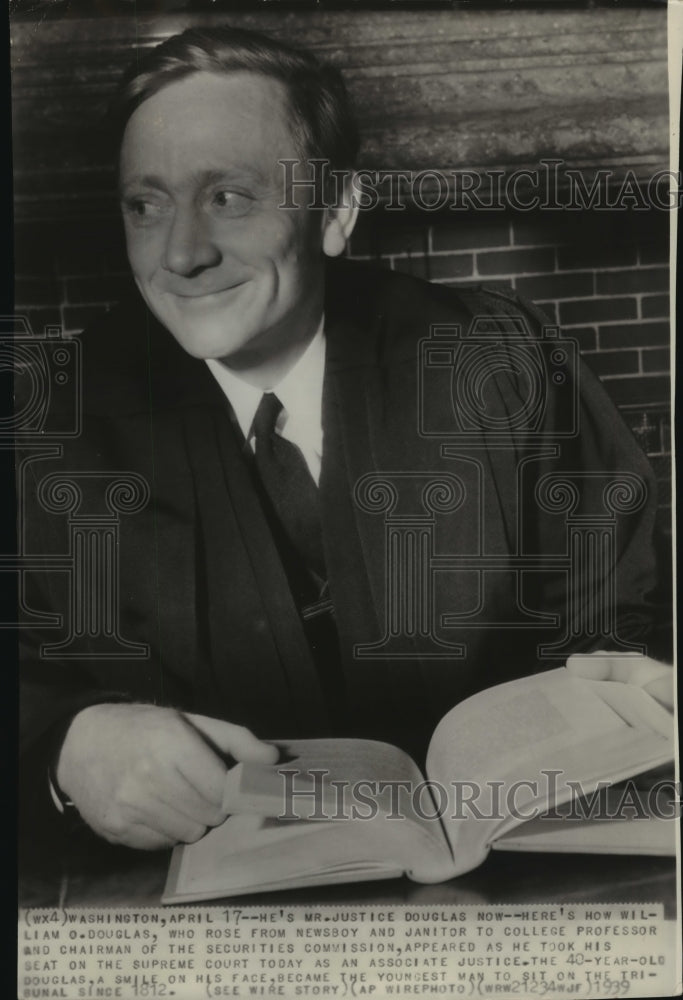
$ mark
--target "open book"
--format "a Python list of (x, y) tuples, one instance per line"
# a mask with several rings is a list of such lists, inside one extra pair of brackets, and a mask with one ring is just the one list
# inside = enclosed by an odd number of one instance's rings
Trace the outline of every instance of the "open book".
[(600, 789), (674, 760), (672, 715), (641, 688), (624, 682), (583, 680), (560, 668), (492, 687), (455, 706), (438, 724), (429, 745), (424, 777), (408, 754), (383, 742), (349, 739), (277, 741), (287, 760), (271, 766), (242, 763), (229, 770), (224, 794), (230, 817), (195, 844), (175, 847), (162, 902), (170, 903), (215, 898), (252, 892), (393, 877), (405, 874), (422, 883), (448, 880), (481, 864), (490, 849), (662, 854), (675, 853), (675, 824), (656, 790), (635, 800), (628, 784), (619, 798), (596, 797)]

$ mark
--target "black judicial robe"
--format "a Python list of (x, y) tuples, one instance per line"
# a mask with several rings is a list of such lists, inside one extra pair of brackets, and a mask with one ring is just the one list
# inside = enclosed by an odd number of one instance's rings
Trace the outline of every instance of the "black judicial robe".
[[(347, 262), (333, 262), (327, 280), (321, 507), (330, 592), (334, 603), (346, 700), (342, 734), (390, 740), (422, 756), (435, 723), (453, 704), (483, 687), (564, 662), (563, 649), (613, 648), (615, 639), (646, 644), (653, 617), (648, 598), (656, 580), (653, 536), (656, 502), (650, 467), (596, 379), (575, 361), (571, 352), (526, 354), (515, 330), (466, 355), (454, 353), (476, 314), (484, 337), (510, 326), (510, 317), (522, 316), (537, 344), (541, 336), (538, 315), (521, 303), (496, 294), (459, 291)], [(106, 656), (84, 636), (78, 658), (41, 655), (43, 645), (63, 640), (69, 615), (70, 572), (46, 567), (25, 574), (23, 617), (52, 612), (65, 617), (23, 629), (22, 729), (28, 776), (39, 773), (56, 734), (83, 705), (120, 698), (170, 705), (247, 725), (262, 738), (324, 735), (330, 731), (326, 705), (310, 650), (226, 400), (203, 362), (190, 358), (150, 314), (136, 292), (82, 336), (82, 433), (55, 450), (28, 447), (18, 464), (23, 533), (30, 554), (57, 558), (69, 552), (69, 515), (39, 503), (40, 485), (49, 475), (74, 476), (83, 490), (96, 491), (81, 510), (102, 509), (103, 473), (135, 473), (149, 484), (149, 500), (141, 511), (119, 517), (117, 552), (118, 632), (124, 641), (148, 646), (144, 657)], [(582, 515), (612, 535), (613, 557), (588, 556), (580, 579), (567, 577), (568, 512), (577, 525)], [(567, 590), (576, 604), (592, 599), (595, 613), (573, 623)], [(437, 354), (427, 357), (421, 343), (437, 330)], [(542, 380), (532, 403), (528, 384), (535, 371)]]

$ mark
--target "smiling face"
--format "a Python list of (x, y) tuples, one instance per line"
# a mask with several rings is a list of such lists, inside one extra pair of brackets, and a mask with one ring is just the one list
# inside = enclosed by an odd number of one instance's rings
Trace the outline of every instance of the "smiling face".
[(300, 157), (291, 129), (285, 90), (277, 80), (242, 70), (229, 75), (198, 72), (170, 84), (143, 102), (128, 120), (122, 143), (120, 166), (120, 188), (129, 259), (138, 287), (151, 310), (188, 353), (197, 358), (219, 358), (246, 377), (267, 382), (291, 366), (317, 328), (323, 309), (323, 236), (330, 223), (326, 215), (303, 207), (279, 209), (284, 197), (279, 159)]

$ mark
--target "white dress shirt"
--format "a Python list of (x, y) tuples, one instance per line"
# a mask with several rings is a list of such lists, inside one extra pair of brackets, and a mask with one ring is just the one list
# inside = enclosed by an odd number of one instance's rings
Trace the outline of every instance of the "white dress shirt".
[(315, 484), (319, 484), (323, 446), (322, 415), (322, 399), (326, 344), (322, 322), (307, 348), (296, 363), (278, 384), (264, 390), (247, 383), (218, 360), (208, 359), (206, 363), (231, 405), (246, 440), (253, 451), (254, 443), (252, 425), (254, 417), (264, 391), (276, 394), (283, 407), (276, 424), (276, 433), (300, 448)]

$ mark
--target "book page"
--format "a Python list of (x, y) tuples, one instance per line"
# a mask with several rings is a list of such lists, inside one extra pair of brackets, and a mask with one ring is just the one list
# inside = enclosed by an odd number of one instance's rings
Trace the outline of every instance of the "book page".
[(349, 825), (317, 824), (304, 821), (284, 822), (252, 815), (232, 816), (195, 844), (176, 848), (163, 901), (172, 902), (183, 898), (194, 900), (229, 896), (248, 891), (263, 891), (267, 886), (301, 884), (307, 880), (323, 883), (343, 873), (345, 880), (357, 881), (402, 874), (405, 865), (391, 858), (389, 851), (383, 859), (377, 833), (367, 827), (356, 827), (357, 837), (349, 836)]
[(671, 821), (676, 809), (672, 799), (666, 804), (666, 815), (644, 796), (637, 799), (637, 807), (626, 805), (631, 790), (612, 786), (601, 793), (597, 803), (582, 801), (578, 810), (575, 803), (568, 803), (528, 821), (497, 838), (492, 845), (494, 850), (621, 854), (639, 854), (655, 856), (676, 856), (676, 823)]
[[(514, 758), (527, 755), (531, 748), (554, 743), (565, 744), (570, 733), (575, 742), (626, 726), (650, 732), (672, 749), (672, 727), (670, 714), (641, 689), (633, 685), (584, 680), (574, 677), (564, 668), (524, 678), (486, 690), (455, 707), (442, 719), (434, 733), (427, 756), (427, 773), (433, 779), (472, 778), (501, 768), (494, 763), (504, 752), (506, 765)], [(586, 751), (586, 766), (593, 771), (595, 763)]]
[(367, 827), (369, 821), (386, 819), (388, 825), (385, 834), (389, 841), (410, 839), (414, 840), (416, 860), (427, 854), (444, 862), (449, 855), (441, 825), (436, 818), (428, 786), (416, 765), (408, 755), (396, 747), (377, 741), (339, 739), (327, 740), (274, 741), (281, 751), (280, 763), (272, 766), (244, 763), (231, 769), (226, 780), (224, 804), (231, 812), (269, 817), (286, 825), (296, 819), (316, 823), (324, 821), (348, 824), (349, 819)]
[(459, 871), (471, 867), (475, 857), (483, 859), (487, 844), (504, 830), (532, 818), (534, 806), (563, 802), (577, 793), (572, 783), (580, 782), (584, 791), (592, 790), (599, 781), (615, 781), (673, 759), (673, 730), (670, 714), (637, 685), (589, 681), (575, 677), (563, 668), (491, 688), (456, 707), (441, 721), (432, 738), (426, 766), (429, 776), (448, 792), (448, 816), (443, 821)]

